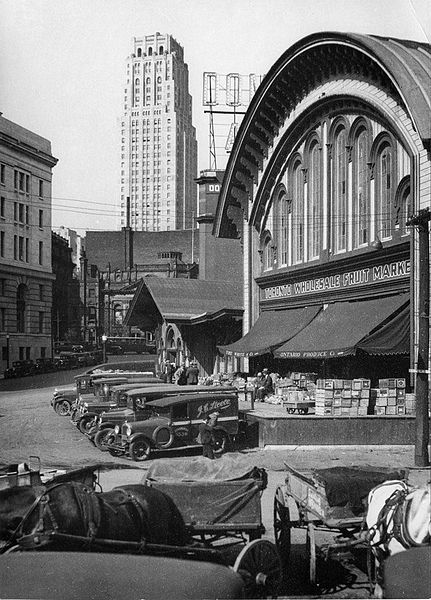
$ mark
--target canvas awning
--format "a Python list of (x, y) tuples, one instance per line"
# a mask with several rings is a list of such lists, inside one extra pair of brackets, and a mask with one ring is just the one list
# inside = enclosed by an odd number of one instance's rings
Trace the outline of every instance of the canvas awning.
[(382, 327), (359, 343), (357, 347), (369, 354), (375, 355), (408, 354), (410, 351), (410, 304), (407, 304), (398, 314)]
[[(393, 296), (370, 300), (351, 302), (339, 302), (331, 304), (317, 315), (305, 328), (275, 351), (274, 355), (279, 358), (334, 358), (354, 354), (358, 347), (369, 342), (372, 349), (374, 343), (376, 348), (385, 343), (392, 347), (396, 347), (396, 341), (390, 334), (390, 328), (387, 323), (397, 317), (402, 309), (405, 309), (409, 301), (409, 294), (400, 294)], [(378, 336), (378, 332), (387, 334)]]
[(321, 309), (321, 305), (316, 306), (281, 310), (273, 310), (263, 311), (248, 333), (239, 340), (229, 345), (219, 347), (220, 351), (229, 355), (248, 357), (256, 356), (270, 352), (297, 334), (314, 319)]

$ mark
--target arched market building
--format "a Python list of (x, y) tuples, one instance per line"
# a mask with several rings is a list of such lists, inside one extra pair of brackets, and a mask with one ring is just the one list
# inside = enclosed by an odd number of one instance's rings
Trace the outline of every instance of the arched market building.
[(331, 32), (310, 35), (289, 48), (271, 68), (257, 91), (239, 129), (229, 159), (217, 209), (214, 233), (221, 237), (241, 237), (244, 251), (244, 337), (220, 350), (230, 357), (233, 370), (253, 372), (266, 365), (283, 374), (293, 371), (317, 372), (320, 377), (369, 378), (373, 387), (382, 378), (406, 378), (407, 389), (413, 380), (408, 371), (415, 367), (418, 339), (418, 229), (406, 226), (408, 217), (430, 207), (431, 73), (431, 48), (428, 44), (366, 35)]

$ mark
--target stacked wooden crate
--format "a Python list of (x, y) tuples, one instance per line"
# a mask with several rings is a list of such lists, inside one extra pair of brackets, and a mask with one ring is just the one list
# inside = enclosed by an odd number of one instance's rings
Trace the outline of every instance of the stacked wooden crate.
[(295, 405), (302, 402), (308, 402), (314, 400), (315, 381), (317, 377), (317, 373), (308, 373), (292, 372), (289, 378), (280, 378), (276, 384), (276, 395), (281, 396), (285, 405)]
[(387, 378), (385, 379), (379, 379), (379, 388), (376, 389), (375, 410), (375, 414), (379, 416), (388, 415), (396, 415), (415, 414), (415, 409), (414, 394), (406, 394), (406, 382), (404, 378)]
[(352, 416), (367, 415), (370, 396), (370, 379), (359, 379), (348, 380), (340, 379), (318, 379), (316, 393), (316, 415), (323, 416), (327, 415), (338, 416)]

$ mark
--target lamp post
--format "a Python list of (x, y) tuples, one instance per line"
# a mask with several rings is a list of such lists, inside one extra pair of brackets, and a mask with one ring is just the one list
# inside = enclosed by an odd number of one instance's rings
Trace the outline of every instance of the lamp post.
[(10, 364), (10, 335), (8, 334), (6, 335), (7, 349), (7, 367), (9, 370)]
[(101, 337), (102, 341), (103, 359), (104, 364), (106, 361), (106, 347), (107, 335), (103, 334)]

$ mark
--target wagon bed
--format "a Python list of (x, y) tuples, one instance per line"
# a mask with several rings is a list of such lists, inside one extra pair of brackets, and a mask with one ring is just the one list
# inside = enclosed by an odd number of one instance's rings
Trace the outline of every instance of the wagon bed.
[(233, 458), (225, 455), (219, 459), (212, 461), (202, 457), (186, 461), (157, 461), (150, 467), (144, 480), (146, 484), (157, 488), (170, 496), (180, 511), (192, 536), (209, 547), (216, 548), (230, 556), (236, 555), (233, 566), (236, 571), (249, 574), (247, 578), (246, 595), (253, 597), (265, 597), (276, 594), (282, 578), (281, 565), (276, 546), (268, 540), (260, 539), (265, 530), (262, 522), (261, 505), (261, 496), (267, 484), (266, 470), (243, 465), (237, 457)]
[(192, 535), (219, 534), (226, 536), (227, 532), (245, 532), (252, 538), (260, 537), (265, 530), (262, 523), (261, 508), (261, 495), (266, 486), (266, 473), (260, 469), (239, 466), (224, 456), (222, 460), (210, 461), (205, 458), (194, 460), (191, 467), (190, 461), (158, 461), (149, 469), (144, 482), (163, 491), (171, 497), (179, 509)]
[(373, 467), (339, 467), (316, 470), (310, 473), (300, 473), (285, 463), (287, 469), (285, 484), (277, 488), (274, 500), (274, 527), (276, 542), (284, 566), (286, 569), (290, 551), (291, 528), (301, 528), (306, 530), (306, 551), (309, 564), (309, 580), (312, 585), (316, 584), (316, 556), (317, 550), (315, 536), (316, 530), (338, 532), (335, 543), (319, 548), (328, 556), (329, 552), (367, 545), (361, 533), (366, 510), (365, 500), (372, 488), (389, 479), (404, 479), (407, 472)]

